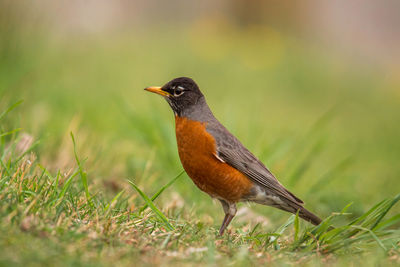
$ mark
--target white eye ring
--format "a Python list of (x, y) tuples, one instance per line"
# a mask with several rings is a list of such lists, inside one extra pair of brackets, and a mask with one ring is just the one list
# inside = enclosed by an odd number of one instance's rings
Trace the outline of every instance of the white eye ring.
[(177, 97), (183, 94), (184, 92), (184, 88), (180, 86), (178, 86), (174, 88), (174, 96)]

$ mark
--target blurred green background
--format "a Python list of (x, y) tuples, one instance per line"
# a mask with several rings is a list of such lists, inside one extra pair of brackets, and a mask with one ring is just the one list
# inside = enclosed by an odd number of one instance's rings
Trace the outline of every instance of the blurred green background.
[[(41, 143), (36, 149), (40, 163), (54, 171), (67, 171), (75, 166), (69, 133), (74, 131), (81, 158), (88, 158), (85, 167), (89, 172), (89, 183), (99, 191), (112, 194), (127, 186), (126, 178), (132, 179), (150, 195), (182, 170), (176, 149), (173, 114), (163, 99), (142, 91), (146, 86), (161, 85), (175, 77), (190, 76), (199, 84), (217, 118), (266, 164), (282, 183), (306, 202), (309, 209), (326, 216), (353, 201), (351, 212), (358, 216), (375, 202), (400, 192), (400, 30), (398, 18), (399, 2), (354, 1), (351, 5), (345, 2), (309, 1), (286, 4), (279, 1), (204, 1), (200, 2), (174, 1), (38, 1), (27, 2), (0, 0), (0, 106), (3, 111), (10, 103), (20, 100), (25, 101), (8, 119), (7, 124), (22, 127), (24, 132)], [(220, 204), (211, 205), (211, 200), (194, 186), (186, 175), (163, 195), (159, 203), (169, 203), (171, 197), (204, 217), (211, 217), (217, 225), (222, 216)], [(273, 223), (286, 221), (287, 214), (265, 207), (252, 206), (253, 210), (270, 218)]]

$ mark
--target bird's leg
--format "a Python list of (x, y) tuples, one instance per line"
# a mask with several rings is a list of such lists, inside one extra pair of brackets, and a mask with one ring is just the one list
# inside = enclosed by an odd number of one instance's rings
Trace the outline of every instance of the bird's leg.
[(220, 201), (224, 210), (225, 214), (225, 216), (223, 222), (219, 231), (219, 235), (223, 235), (224, 232), (226, 228), (234, 217), (236, 213), (237, 209), (236, 208), (236, 204), (234, 203), (229, 203), (224, 200), (219, 199), (221, 200)]

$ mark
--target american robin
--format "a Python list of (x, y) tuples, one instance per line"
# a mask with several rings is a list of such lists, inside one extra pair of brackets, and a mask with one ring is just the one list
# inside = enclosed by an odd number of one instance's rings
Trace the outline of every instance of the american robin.
[(299, 217), (316, 225), (320, 224), (321, 219), (303, 207), (304, 202), (285, 188), (264, 165), (261, 161), (256, 158), (252, 153), (215, 118), (198, 86), (191, 78), (181, 77), (172, 80), (161, 87), (147, 87), (146, 90), (163, 96), (171, 107), (175, 115), (177, 145), (180, 159), (183, 166), (188, 175), (200, 189), (221, 202), (225, 215), (219, 234), (222, 235), (236, 213), (236, 202), (253, 202), (274, 207), (294, 214), (299, 213)]

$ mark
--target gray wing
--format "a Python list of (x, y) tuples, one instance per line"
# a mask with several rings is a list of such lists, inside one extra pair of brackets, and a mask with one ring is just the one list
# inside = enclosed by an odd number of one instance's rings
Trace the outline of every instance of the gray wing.
[(225, 162), (238, 170), (247, 176), (250, 180), (263, 187), (273, 194), (301, 206), (304, 202), (298, 198), (293, 194), (283, 187), (270, 171), (247, 149), (243, 146), (239, 140), (235, 137), (222, 125), (217, 121), (207, 124), (207, 131), (212, 134), (216, 140), (217, 150), (217, 156)]

